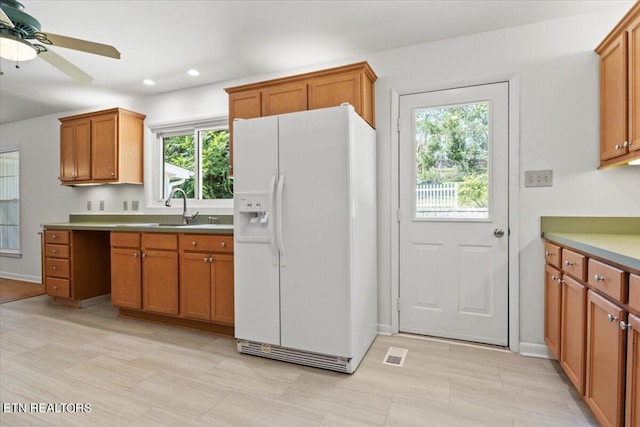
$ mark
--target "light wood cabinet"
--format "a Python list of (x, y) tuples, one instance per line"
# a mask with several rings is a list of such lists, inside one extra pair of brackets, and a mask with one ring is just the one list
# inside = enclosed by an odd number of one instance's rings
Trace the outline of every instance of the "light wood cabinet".
[(625, 370), (626, 348), (626, 332), (620, 328), (619, 321), (627, 322), (627, 315), (623, 308), (609, 301), (595, 292), (590, 290), (588, 294), (587, 311), (587, 359), (585, 400), (599, 422), (603, 426), (614, 426), (619, 427), (624, 424)]
[(109, 294), (110, 290), (109, 252), (108, 233), (96, 231), (71, 230), (45, 230), (43, 241), (43, 271), (42, 275), (46, 293), (53, 298), (54, 303), (79, 307), (83, 301), (99, 296)]
[(140, 233), (135, 233), (113, 232), (111, 235), (111, 299), (114, 306), (136, 309), (142, 309), (142, 260), (140, 248)]
[(586, 347), (586, 315), (587, 287), (565, 274), (563, 277), (561, 321), (560, 345), (560, 364), (580, 394), (584, 394), (585, 379)]
[(178, 236), (174, 234), (154, 233), (141, 233), (142, 262), (142, 309), (146, 311), (163, 314), (175, 315), (179, 314), (179, 277), (178, 254)]
[(377, 77), (366, 61), (354, 64), (272, 80), (244, 85), (225, 89), (229, 96), (230, 159), (231, 163), (233, 158), (233, 120), (239, 118), (251, 118), (336, 106), (347, 103), (351, 104), (357, 113), (365, 119), (371, 126), (375, 128), (375, 99), (374, 84)]
[(600, 168), (625, 164), (634, 159), (640, 159), (640, 3), (636, 3), (609, 35), (601, 43), (595, 50), (600, 56)]
[(145, 115), (118, 108), (108, 110), (61, 118), (60, 139), (60, 179), (63, 185), (71, 185), (105, 183), (120, 183), (143, 184), (143, 125)]
[(561, 336), (562, 302), (562, 281), (560, 271), (550, 265), (545, 265), (545, 300), (544, 333), (544, 339), (549, 349), (556, 359), (560, 360), (561, 356)]
[(627, 344), (627, 362), (626, 393), (626, 411), (625, 418), (627, 427), (635, 427), (640, 426), (640, 316), (629, 315), (629, 321)]
[(181, 235), (180, 242), (180, 315), (184, 317), (212, 321), (225, 324), (232, 325), (234, 321), (233, 264), (233, 238), (228, 236)]

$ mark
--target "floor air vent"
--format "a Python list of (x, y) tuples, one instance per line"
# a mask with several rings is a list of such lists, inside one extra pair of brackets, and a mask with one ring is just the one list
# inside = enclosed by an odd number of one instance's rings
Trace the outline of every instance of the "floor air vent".
[(408, 351), (408, 350), (403, 348), (389, 347), (389, 348), (384, 358), (382, 363), (388, 365), (399, 367), (403, 367)]

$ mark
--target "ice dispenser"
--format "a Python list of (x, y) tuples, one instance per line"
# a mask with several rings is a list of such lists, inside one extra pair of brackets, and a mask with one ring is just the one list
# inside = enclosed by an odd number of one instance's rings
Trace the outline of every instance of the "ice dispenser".
[(271, 225), (269, 217), (270, 208), (268, 192), (257, 192), (253, 193), (247, 193), (237, 194), (236, 201), (236, 212), (239, 214), (234, 217), (234, 232), (238, 241), (251, 242), (257, 242), (269, 243), (269, 239), (271, 235)]

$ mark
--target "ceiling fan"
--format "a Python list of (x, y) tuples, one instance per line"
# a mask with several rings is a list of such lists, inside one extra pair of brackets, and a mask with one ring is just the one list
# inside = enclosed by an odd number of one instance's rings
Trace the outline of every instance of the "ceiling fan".
[(81, 82), (89, 82), (93, 80), (91, 76), (57, 54), (51, 50), (50, 46), (62, 47), (117, 59), (120, 59), (120, 52), (112, 46), (40, 31), (41, 27), (39, 21), (24, 12), (24, 6), (16, 0), (0, 0), (0, 57), (17, 62), (30, 60), (38, 56), (46, 61), (75, 80)]

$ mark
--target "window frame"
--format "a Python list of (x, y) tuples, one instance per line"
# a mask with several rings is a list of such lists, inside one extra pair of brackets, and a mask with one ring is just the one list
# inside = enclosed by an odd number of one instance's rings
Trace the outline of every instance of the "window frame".
[[(18, 157), (18, 173), (17, 177), (18, 181), (17, 190), (17, 224), (14, 225), (18, 227), (17, 240), (17, 249), (11, 249), (0, 247), (0, 257), (18, 258), (22, 258), (21, 247), (22, 228), (21, 219), (21, 204), (20, 167), (21, 159), (19, 147), (3, 147), (0, 151), (0, 155), (5, 155), (9, 153), (17, 153)], [(0, 199), (0, 203), (4, 203), (5, 199)], [(0, 175), (1, 177), (5, 177), (7, 175)]]
[[(163, 138), (167, 137), (192, 133), (194, 138), (196, 162), (194, 171), (197, 180), (201, 183), (202, 175), (201, 166), (202, 162), (200, 132), (206, 130), (229, 130), (228, 117), (218, 117), (216, 118), (177, 123), (169, 123), (160, 125), (150, 126), (153, 135), (151, 147), (152, 164), (151, 177), (151, 185), (148, 190), (145, 185), (145, 193), (147, 193), (148, 207), (166, 209), (164, 195), (164, 177)], [(201, 189), (196, 185), (195, 198), (187, 199), (189, 209), (194, 208), (210, 208), (221, 214), (233, 214), (233, 198), (225, 199), (201, 199)], [(175, 202), (172, 207), (179, 206)]]

